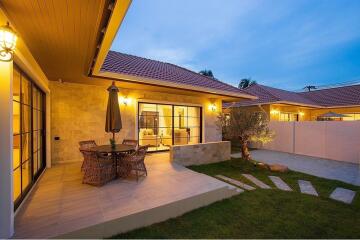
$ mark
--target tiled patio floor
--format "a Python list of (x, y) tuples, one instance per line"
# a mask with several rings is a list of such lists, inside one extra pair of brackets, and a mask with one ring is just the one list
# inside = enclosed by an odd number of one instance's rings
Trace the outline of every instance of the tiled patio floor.
[(148, 177), (141, 179), (137, 183), (135, 179), (116, 180), (100, 188), (82, 184), (82, 174), (80, 170), (80, 163), (60, 165), (47, 169), (37, 185), (15, 218), (15, 238), (49, 238), (122, 217), (166, 204), (219, 188), (223, 188), (227, 184), (202, 174), (197, 173), (178, 165), (169, 163), (169, 153), (159, 153), (147, 156), (146, 161), (148, 169)]

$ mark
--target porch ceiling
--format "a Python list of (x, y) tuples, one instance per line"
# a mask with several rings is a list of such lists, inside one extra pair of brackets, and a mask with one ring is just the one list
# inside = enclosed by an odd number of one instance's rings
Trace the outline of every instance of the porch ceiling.
[(81, 79), (86, 80), (90, 65), (93, 58), (101, 31), (107, 15), (111, 13), (108, 7), (111, 0), (86, 0), (76, 1), (54, 0), (39, 1), (29, 0), (20, 1), (8, 0), (3, 0), (0, 4), (14, 26), (20, 38), (23, 38), (34, 57), (50, 80), (67, 79)]

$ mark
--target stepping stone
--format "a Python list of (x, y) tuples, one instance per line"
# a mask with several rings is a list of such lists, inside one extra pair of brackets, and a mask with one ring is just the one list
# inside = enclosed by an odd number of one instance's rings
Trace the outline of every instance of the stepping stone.
[(298, 180), (298, 182), (300, 189), (301, 193), (307, 194), (315, 196), (318, 196), (318, 194), (314, 187), (313, 186), (310, 181), (300, 180)]
[(224, 180), (232, 184), (240, 187), (246, 190), (254, 190), (255, 188), (242, 182), (225, 176), (221, 175), (216, 175), (217, 178)]
[(353, 199), (355, 196), (356, 192), (351, 190), (338, 187), (331, 193), (330, 198), (335, 200), (340, 201), (345, 203), (350, 204), (352, 203)]
[(280, 177), (276, 176), (269, 176), (270, 179), (278, 189), (286, 191), (293, 191), (288, 185), (288, 184), (283, 181)]
[(242, 174), (243, 176), (259, 187), (263, 189), (271, 189), (271, 187), (266, 184), (253, 176), (250, 174)]

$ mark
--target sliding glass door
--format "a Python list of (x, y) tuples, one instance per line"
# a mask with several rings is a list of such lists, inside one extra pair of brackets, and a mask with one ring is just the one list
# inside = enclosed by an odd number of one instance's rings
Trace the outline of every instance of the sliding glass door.
[(167, 104), (144, 103), (138, 103), (138, 137), (140, 145), (149, 145), (149, 151), (155, 151), (168, 150), (170, 145), (179, 145), (199, 143), (201, 142), (201, 116), (201, 107), (173, 105)]
[(19, 69), (15, 66), (14, 70), (13, 81), (13, 195), (15, 204), (15, 208), (17, 208), (45, 166), (44, 152), (45, 150), (44, 142), (45, 134), (44, 120), (45, 112), (45, 97), (43, 92)]

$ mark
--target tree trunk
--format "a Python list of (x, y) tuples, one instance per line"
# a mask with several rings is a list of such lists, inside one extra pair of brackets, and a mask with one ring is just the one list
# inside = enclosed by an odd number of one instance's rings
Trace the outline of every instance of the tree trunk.
[(241, 145), (241, 149), (242, 157), (244, 160), (251, 160), (250, 155), (247, 144), (249, 142), (245, 141), (240, 141)]

